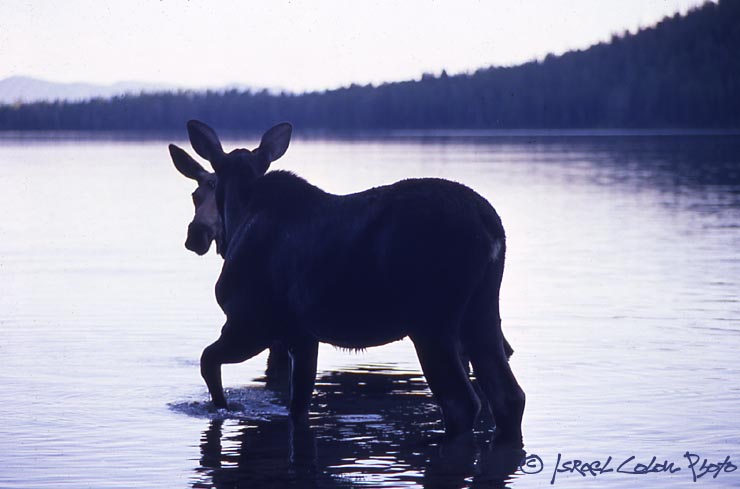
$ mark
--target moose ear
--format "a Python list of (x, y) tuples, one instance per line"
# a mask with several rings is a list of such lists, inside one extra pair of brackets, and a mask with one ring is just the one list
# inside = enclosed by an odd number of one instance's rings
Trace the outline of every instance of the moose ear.
[(169, 151), (174, 164), (178, 171), (186, 177), (194, 180), (199, 181), (209, 173), (194, 159), (185, 151), (174, 144), (169, 144)]
[(191, 143), (197, 154), (206, 159), (212, 163), (224, 154), (220, 141), (214, 130), (204, 123), (197, 120), (190, 120), (187, 124), (187, 129)]
[(284, 122), (274, 126), (265, 133), (262, 138), (258, 149), (261, 153), (265, 154), (268, 160), (268, 164), (280, 158), (287, 150), (290, 140), (292, 132), (292, 124)]

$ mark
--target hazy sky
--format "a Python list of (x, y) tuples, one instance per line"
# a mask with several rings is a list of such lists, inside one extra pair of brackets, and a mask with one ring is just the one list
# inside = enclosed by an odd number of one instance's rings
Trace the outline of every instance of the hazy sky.
[(472, 1), (464, 0), (332, 1), (142, 0), (0, 0), (0, 78), (15, 75), (28, 75), (56, 81), (79, 81), (105, 83), (128, 80), (178, 84), (188, 86), (219, 86), (232, 83), (297, 90), (330, 88), (341, 85), (418, 78), (423, 72), (463, 72), (486, 66), (514, 64), (606, 40), (614, 33), (649, 25), (667, 15), (701, 4), (703, 0), (506, 0)]

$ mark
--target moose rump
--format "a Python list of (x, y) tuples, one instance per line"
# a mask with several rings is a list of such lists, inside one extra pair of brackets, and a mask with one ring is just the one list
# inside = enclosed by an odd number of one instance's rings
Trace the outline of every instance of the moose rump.
[(499, 291), (504, 267), (505, 237), (499, 216), (485, 199), (461, 184), (439, 179), (413, 179), (344, 196), (329, 194), (289, 172), (265, 170), (287, 150), (291, 129), (287, 123), (276, 126), (265, 134), (258, 149), (224, 152), (214, 131), (204, 124), (193, 120), (187, 125), (195, 151), (211, 162), (218, 177), (216, 196), (224, 225), (223, 249), (225, 261), (216, 288), (217, 299), (228, 319), (218, 340), (204, 350), (200, 367), (216, 406), (225, 407), (220, 371), (221, 364), (245, 361), (280, 340), (289, 350), (292, 358), (290, 414), (296, 421), (306, 420), (315, 377), (319, 341), (347, 348), (362, 348), (384, 344), (410, 336), (429, 386), (441, 408), (447, 434), (453, 436), (471, 429), (482, 405), (467, 375), (468, 357), (495, 419), (498, 436), (520, 440), (524, 395), (508, 365), (509, 348), (500, 328)]

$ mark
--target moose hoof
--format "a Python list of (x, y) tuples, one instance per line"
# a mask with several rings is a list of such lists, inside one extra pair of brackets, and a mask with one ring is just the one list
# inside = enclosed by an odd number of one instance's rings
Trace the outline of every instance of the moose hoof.
[(227, 403), (225, 398), (221, 399), (213, 399), (212, 403), (214, 410), (227, 409), (229, 409), (229, 405)]

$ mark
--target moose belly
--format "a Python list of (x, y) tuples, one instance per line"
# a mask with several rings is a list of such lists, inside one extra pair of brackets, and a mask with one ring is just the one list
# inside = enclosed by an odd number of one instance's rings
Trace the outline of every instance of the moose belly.
[(348, 348), (362, 348), (386, 344), (414, 334), (448, 334), (455, 325), (450, 319), (458, 316), (471, 288), (464, 285), (465, 278), (448, 274), (443, 281), (436, 277), (425, 277), (423, 281), (415, 277), (396, 277), (391, 281), (366, 269), (365, 273), (357, 274), (363, 280), (337, 280), (328, 284), (315, 281), (313, 287), (296, 287), (288, 295), (290, 316), (299, 328), (308, 332), (322, 342)]
[(318, 321), (312, 321), (304, 326), (321, 342), (331, 344), (338, 347), (358, 349), (382, 345), (399, 340), (407, 336), (408, 332), (406, 325), (390, 320), (383, 321), (364, 318), (358, 315), (354, 315), (343, 317), (331, 315), (326, 315)]
[(401, 339), (409, 334), (409, 318), (396, 299), (375, 289), (372, 293), (362, 287), (352, 287), (345, 284), (344, 288), (332, 288), (320, 297), (301, 308), (296, 316), (300, 328), (307, 330), (320, 341), (346, 348), (363, 348), (381, 345)]

